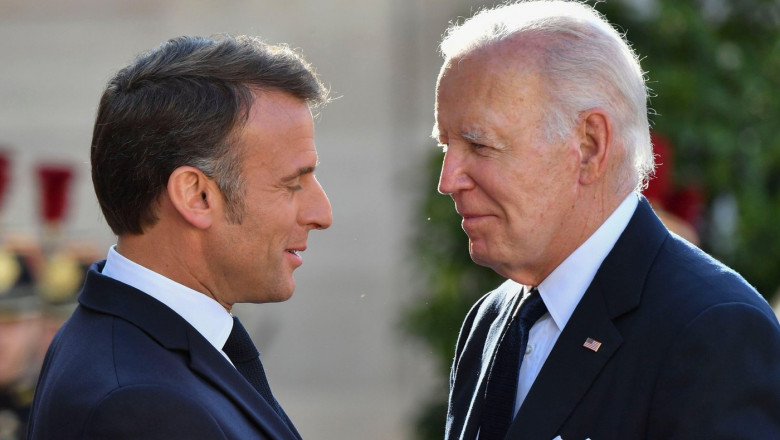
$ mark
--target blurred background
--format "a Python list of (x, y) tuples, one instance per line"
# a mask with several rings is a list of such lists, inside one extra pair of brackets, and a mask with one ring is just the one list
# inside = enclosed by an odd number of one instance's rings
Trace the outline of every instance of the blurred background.
[[(235, 309), (260, 348), (273, 390), (306, 439), (391, 439), (442, 438), (449, 364), (460, 323), (475, 299), (500, 282), (492, 273), (472, 264), (451, 200), (434, 192), (441, 154), (429, 136), (433, 121), (434, 84), (441, 62), (436, 46), (448, 23), (494, 2), (459, 0), (226, 0), (0, 0), (0, 233), (0, 440), (10, 439), (33, 389), (37, 363), (52, 333), (71, 311), (85, 265), (104, 256), (115, 239), (103, 220), (91, 186), (88, 155), (95, 110), (106, 81), (136, 55), (180, 34), (249, 34), (298, 47), (340, 98), (324, 109), (315, 126), (321, 164), (317, 175), (333, 204), (334, 226), (311, 234), (303, 268), (296, 271), (297, 289), (291, 301), (272, 305), (241, 305)], [(780, 285), (780, 63), (780, 5), (777, 0), (608, 0), (597, 7), (626, 33), (642, 59), (652, 90), (653, 130), (661, 167), (646, 194), (671, 228), (738, 270), (770, 300)]]

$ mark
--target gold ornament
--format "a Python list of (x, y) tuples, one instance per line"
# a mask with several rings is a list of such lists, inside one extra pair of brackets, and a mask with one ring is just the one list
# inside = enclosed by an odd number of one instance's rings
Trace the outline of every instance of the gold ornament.
[(80, 287), (83, 276), (80, 266), (77, 260), (63, 255), (53, 255), (46, 263), (42, 276), (40, 284), (41, 293), (45, 300), (51, 303), (56, 303), (68, 300)]
[(21, 273), (21, 268), (19, 263), (14, 255), (4, 250), (0, 250), (0, 297), (7, 295), (18, 279)]

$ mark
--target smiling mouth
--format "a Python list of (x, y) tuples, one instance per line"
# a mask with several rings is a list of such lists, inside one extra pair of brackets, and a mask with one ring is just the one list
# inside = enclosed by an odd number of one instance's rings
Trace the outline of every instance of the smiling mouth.
[(466, 220), (481, 218), (487, 217), (491, 217), (492, 216), (487, 214), (483, 214), (463, 213), (465, 214), (460, 214), (463, 219)]
[(300, 256), (300, 253), (301, 251), (293, 249), (289, 249), (285, 252), (291, 253), (297, 256)]

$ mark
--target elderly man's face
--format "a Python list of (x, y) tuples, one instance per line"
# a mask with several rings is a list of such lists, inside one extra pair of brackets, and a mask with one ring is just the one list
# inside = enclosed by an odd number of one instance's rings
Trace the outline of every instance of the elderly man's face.
[(523, 56), (507, 45), (483, 49), (450, 61), (444, 66), (438, 83), (436, 105), (436, 121), (440, 143), (446, 147), (438, 191), (452, 196), (458, 213), (463, 217), (462, 225), (469, 238), (470, 253), (474, 261), (520, 283), (536, 285), (554, 269), (566, 255), (568, 230), (577, 222), (571, 220), (570, 209), (578, 193), (577, 177), (579, 157), (574, 137), (561, 142), (548, 142), (544, 136), (545, 121), (541, 110), (548, 104), (543, 77), (535, 72), (529, 56)]

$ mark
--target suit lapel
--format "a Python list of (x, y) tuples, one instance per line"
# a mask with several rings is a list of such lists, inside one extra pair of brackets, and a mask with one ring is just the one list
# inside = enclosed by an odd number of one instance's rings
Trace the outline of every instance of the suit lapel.
[[(510, 429), (508, 438), (552, 438), (610, 358), (622, 343), (622, 337), (610, 320), (600, 294), (589, 290), (599, 290), (591, 287), (578, 306), (555, 345), (521, 407)], [(595, 351), (582, 346), (589, 337), (602, 345)]]
[(473, 389), (465, 384), (473, 379), (472, 373), (468, 371), (460, 371), (460, 384), (456, 385), (457, 389), (467, 392), (473, 390), (464, 420), (465, 420), (459, 439), (470, 439), (475, 438), (479, 428), (485, 395), (485, 388), (489, 369), (496, 352), (501, 335), (511, 317), (512, 305), (516, 303), (522, 293), (522, 286), (513, 282), (502, 285), (503, 295), (498, 304), (492, 305), (501, 311), (488, 330), (484, 345), (482, 349), (479, 374)]
[(239, 373), (208, 341), (178, 314), (152, 297), (136, 289), (101, 274), (104, 262), (93, 264), (88, 273), (84, 287), (79, 297), (81, 305), (99, 312), (116, 316), (134, 324), (168, 350), (188, 351), (190, 355), (190, 368), (197, 374), (203, 377), (220, 390), (240, 407), (249, 419), (255, 423), (260, 431), (265, 432), (270, 438), (282, 440), (299, 440), (300, 436), (297, 432), (293, 433), (270, 406)]
[[(609, 360), (622, 344), (623, 338), (613, 323), (614, 319), (638, 307), (647, 273), (662, 243), (668, 236), (668, 232), (652, 211), (646, 200), (642, 198), (630, 222), (604, 261), (552, 350), (510, 428), (508, 438), (514, 439), (533, 438), (553, 438)], [(602, 345), (596, 351), (582, 346), (589, 337)]]
[(297, 431), (293, 432), (275, 411), (227, 360), (222, 357), (195, 329), (190, 329), (190, 346), (191, 360), (190, 367), (209, 381), (242, 408), (248, 417), (252, 419), (258, 427), (272, 438), (277, 439), (301, 439)]

